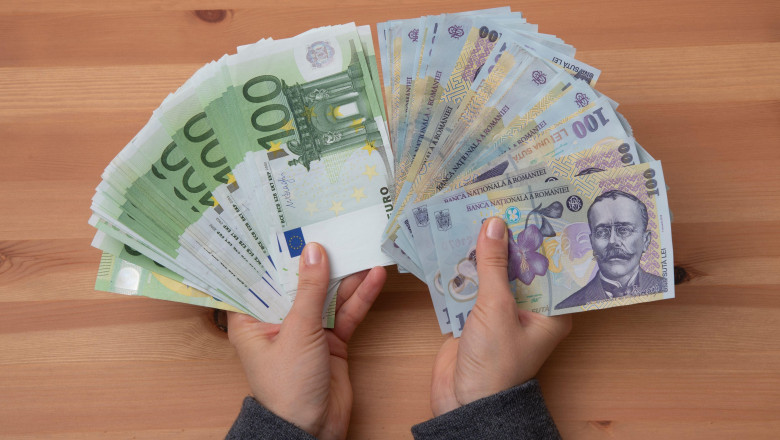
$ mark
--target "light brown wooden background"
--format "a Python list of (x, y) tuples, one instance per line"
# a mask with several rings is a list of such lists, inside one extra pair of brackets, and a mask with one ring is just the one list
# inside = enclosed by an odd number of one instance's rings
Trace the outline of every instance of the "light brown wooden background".
[[(497, 1), (394, 0), (190, 1), (0, 0), (0, 368), (0, 435), (7, 438), (117, 438), (182, 439), (223, 437), (248, 390), (237, 356), (207, 309), (92, 291), (100, 253), (90, 247), (89, 201), (103, 168), (139, 130), (162, 99), (205, 62), (262, 37), (286, 38), (315, 26), (352, 21), (367, 25), (388, 19), (504, 5)], [(679, 286), (674, 300), (575, 315), (574, 329), (539, 374), (551, 411), (566, 439), (699, 439), (780, 439), (780, 9), (778, 1), (567, 0), (561, 1), (509, 2), (544, 32), (558, 35), (579, 49), (577, 57), (603, 70), (598, 89), (620, 102), (640, 142), (664, 164), (674, 222), (675, 263), (686, 268), (691, 279)], [(425, 286), (411, 276), (391, 272), (386, 289), (351, 343), (351, 372), (356, 395), (350, 439), (410, 439), (409, 426), (429, 418), (428, 390), (431, 364), (441, 340)], [(220, 22), (203, 21), (194, 10), (227, 10)]]

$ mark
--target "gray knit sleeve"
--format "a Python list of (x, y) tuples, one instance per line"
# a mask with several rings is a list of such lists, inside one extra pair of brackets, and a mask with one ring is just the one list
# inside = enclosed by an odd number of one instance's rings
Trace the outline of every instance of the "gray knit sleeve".
[(560, 440), (560, 435), (546, 407), (539, 384), (533, 379), (525, 383), (474, 402), (412, 427), (412, 434), (416, 440), (458, 440), (462, 439), (477, 440), (481, 439), (500, 440)]
[(316, 438), (303, 430), (279, 417), (261, 405), (253, 397), (249, 396), (244, 399), (241, 410), (237, 418), (226, 437), (227, 440), (251, 439), (254, 440), (316, 440)]

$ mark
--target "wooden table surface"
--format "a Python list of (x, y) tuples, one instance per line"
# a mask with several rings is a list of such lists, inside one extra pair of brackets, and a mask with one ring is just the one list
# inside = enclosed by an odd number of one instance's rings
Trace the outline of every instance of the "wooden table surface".
[[(208, 309), (92, 291), (101, 252), (90, 248), (89, 205), (102, 170), (142, 126), (163, 98), (206, 62), (262, 37), (286, 38), (313, 27), (350, 21), (368, 25), (389, 19), (504, 5), (495, 1), (476, 3), (459, 0), (322, 1), (181, 0), (177, 1), (25, 0), (0, 2), (0, 230), (0, 435), (4, 438), (137, 438), (164, 439), (221, 438), (230, 426), (248, 389), (238, 358)], [(538, 374), (550, 409), (565, 439), (688, 439), (780, 438), (780, 10), (778, 0), (724, 1), (637, 0), (567, 1), (510, 3), (545, 33), (557, 34), (578, 48), (578, 58), (603, 70), (598, 89), (620, 102), (641, 144), (663, 162), (673, 214), (675, 263), (687, 270), (687, 280), (677, 287), (677, 299), (576, 315), (572, 332)], [(351, 372), (355, 393), (350, 439), (410, 439), (409, 427), (430, 417), (428, 394), (432, 360), (442, 340), (425, 287), (413, 277), (391, 271), (384, 292), (351, 343)]]

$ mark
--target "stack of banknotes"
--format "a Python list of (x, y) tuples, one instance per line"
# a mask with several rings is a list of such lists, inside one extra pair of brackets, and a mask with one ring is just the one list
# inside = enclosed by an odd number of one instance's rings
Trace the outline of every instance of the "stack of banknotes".
[(336, 287), (342, 277), (367, 268), (393, 263), (380, 249), (380, 239), (391, 208), (393, 155), (389, 145), (371, 28), (351, 24), (314, 29), (287, 40), (265, 40), (237, 48), (237, 52), (205, 65), (159, 105), (148, 122), (106, 168), (92, 201), (91, 225), (98, 229), (92, 244), (103, 252), (95, 288), (99, 290), (173, 300), (248, 313), (265, 322), (280, 322), (289, 311), (296, 292), (298, 261), (306, 242), (321, 242), (330, 256), (332, 281), (323, 315), (323, 326), (333, 326)]
[(285, 40), (261, 40), (202, 67), (154, 111), (150, 120), (105, 169), (93, 200), (90, 223), (98, 230), (92, 244), (103, 252), (95, 288), (99, 290), (158, 298), (248, 313), (265, 322), (281, 322), (294, 302), (300, 253), (307, 242), (320, 242), (329, 253), (332, 280), (323, 313), (323, 326), (333, 326), (336, 288), (343, 277), (370, 267), (395, 263), (427, 284), (441, 331), (459, 336), (476, 298), (478, 284), (476, 242), (482, 222), (497, 215), (509, 226), (509, 279), (518, 307), (551, 315), (673, 298), (671, 222), (662, 167), (635, 141), (630, 125), (617, 110), (617, 103), (593, 89), (602, 72), (574, 58), (575, 49), (555, 36), (543, 34), (508, 7), (484, 10), (385, 22), (377, 25), (383, 85), (378, 70), (370, 27), (351, 24), (318, 28)]
[(394, 147), (393, 210), (383, 235), (382, 249), (396, 261), (401, 271), (410, 272), (427, 284), (441, 331), (459, 335), (475, 302), (478, 287), (476, 243), (483, 220), (500, 216), (509, 227), (509, 279), (518, 307), (551, 316), (674, 297), (672, 244), (666, 184), (660, 162), (653, 159), (635, 140), (629, 123), (617, 110), (618, 103), (593, 89), (602, 72), (576, 59), (574, 48), (555, 36), (537, 33), (537, 26), (527, 23), (520, 13), (502, 8), (391, 21), (377, 25), (390, 138)]

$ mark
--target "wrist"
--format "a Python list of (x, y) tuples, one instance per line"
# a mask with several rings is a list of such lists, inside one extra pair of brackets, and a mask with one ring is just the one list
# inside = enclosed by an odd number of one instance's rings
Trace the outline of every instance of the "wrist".
[(299, 404), (296, 408), (295, 402), (269, 401), (260, 398), (255, 394), (251, 395), (255, 401), (267, 410), (279, 418), (289, 423), (315, 437), (318, 437), (318, 426), (316, 421), (317, 417), (312, 415), (304, 408)]
[(489, 371), (481, 371), (478, 375), (470, 374), (461, 380), (457, 380), (455, 384), (455, 397), (460, 407), (464, 406), (476, 401), (502, 392), (527, 382), (533, 378), (534, 374), (523, 373), (516, 368), (498, 368), (500, 369)]
[[(486, 429), (498, 429), (504, 433), (512, 433), (512, 438), (561, 439), (546, 407), (538, 384), (534, 379), (521, 385), (516, 386), (441, 415), (413, 427), (412, 431), (415, 438), (445, 438), (453, 440), (468, 440), (476, 438), (486, 438)], [(479, 419), (479, 423), (473, 422)]]
[(277, 439), (281, 437), (290, 439), (303, 440), (317, 440), (317, 437), (284, 419), (265, 406), (252, 396), (247, 396), (244, 400), (239, 414), (225, 439), (234, 440), (251, 438), (259, 440), (268, 440)]

